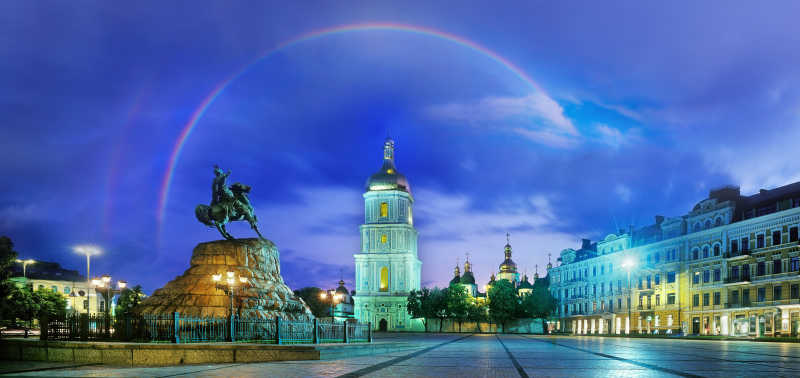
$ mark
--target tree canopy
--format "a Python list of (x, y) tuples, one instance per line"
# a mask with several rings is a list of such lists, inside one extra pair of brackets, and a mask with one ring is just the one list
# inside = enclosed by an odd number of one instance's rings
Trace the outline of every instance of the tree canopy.
[(314, 316), (319, 318), (329, 316), (330, 308), (330, 303), (322, 298), (322, 294), (326, 292), (318, 287), (305, 287), (294, 291), (295, 295), (303, 299), (303, 300), (308, 306)]
[(115, 312), (118, 315), (128, 315), (132, 313), (134, 309), (141, 301), (145, 296), (140, 285), (136, 285), (135, 287), (131, 288), (127, 288), (122, 291), (117, 302), (117, 306)]
[(488, 304), (490, 317), (498, 324), (502, 325), (504, 333), (506, 323), (515, 317), (519, 303), (519, 299), (511, 283), (507, 280), (500, 280), (496, 281), (491, 287), (488, 292)]

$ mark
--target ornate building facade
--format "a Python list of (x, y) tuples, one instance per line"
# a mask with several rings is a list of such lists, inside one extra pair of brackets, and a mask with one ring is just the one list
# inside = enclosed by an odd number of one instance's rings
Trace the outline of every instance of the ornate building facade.
[(374, 329), (390, 331), (406, 331), (423, 329), (420, 319), (411, 319), (406, 309), (407, 297), (410, 291), (420, 289), (421, 269), (422, 262), (419, 260), (417, 246), (418, 234), (413, 225), (413, 198), (407, 179), (397, 171), (394, 161), (394, 141), (387, 138), (384, 144), (383, 155), (383, 164), (380, 170), (367, 180), (366, 191), (363, 195), (365, 203), (365, 223), (360, 226), (361, 240), (361, 252), (354, 255), (355, 263), (355, 295), (353, 296), (355, 317), (362, 322), (372, 322)]
[(561, 253), (559, 266), (548, 269), (551, 292), (558, 302), (558, 325), (561, 330), (580, 334), (629, 333), (675, 333), (741, 336), (800, 336), (800, 245), (798, 241), (800, 222), (800, 182), (742, 197), (737, 186), (713, 190), (686, 215), (670, 218), (656, 215), (654, 225), (620, 230), (595, 243), (585, 240), (579, 249), (565, 249)]

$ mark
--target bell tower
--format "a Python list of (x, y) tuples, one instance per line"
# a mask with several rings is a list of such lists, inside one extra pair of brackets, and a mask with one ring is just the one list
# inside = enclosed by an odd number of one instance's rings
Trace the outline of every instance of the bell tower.
[(414, 200), (407, 179), (396, 170), (394, 159), (394, 141), (387, 138), (383, 147), (383, 163), (381, 169), (370, 177), (366, 183), (366, 191), (363, 195), (365, 206), (365, 222), (360, 226), (361, 240), (361, 252), (354, 254), (356, 275), (355, 280), (354, 312), (357, 319), (362, 322), (372, 322), (374, 328), (380, 330), (403, 331), (417, 330), (422, 327), (420, 320), (412, 320), (406, 310), (407, 297), (410, 291), (420, 289), (421, 264), (417, 254), (417, 242), (418, 234), (413, 225), (412, 209)]

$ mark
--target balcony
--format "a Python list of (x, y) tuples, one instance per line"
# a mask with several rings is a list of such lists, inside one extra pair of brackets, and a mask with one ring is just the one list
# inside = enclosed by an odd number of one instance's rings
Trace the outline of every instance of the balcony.
[(750, 278), (750, 276), (746, 276), (742, 277), (729, 277), (724, 280), (724, 284), (748, 284), (752, 282)]
[(744, 258), (750, 256), (752, 252), (752, 250), (741, 250), (734, 253), (730, 252), (726, 252), (723, 256), (727, 259), (733, 259)]

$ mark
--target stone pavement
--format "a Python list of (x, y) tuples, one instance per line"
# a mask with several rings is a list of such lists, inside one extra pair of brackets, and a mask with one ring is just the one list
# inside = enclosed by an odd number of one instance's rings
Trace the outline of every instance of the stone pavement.
[(314, 361), (277, 362), (265, 363), (179, 366), (156, 368), (127, 368), (103, 366), (86, 366), (67, 369), (56, 369), (14, 374), (24, 376), (121, 376), (161, 377), (170, 376), (236, 377), (259, 376), (281, 377), (342, 376), (358, 377), (473, 376), (509, 377), (546, 376), (570, 377), (579, 376), (676, 376), (770, 376), (800, 376), (800, 344), (739, 341), (605, 338), (601, 337), (559, 337), (526, 335), (410, 334), (386, 334), (377, 336), (379, 340), (413, 341), (419, 343), (419, 349), (370, 356)]

